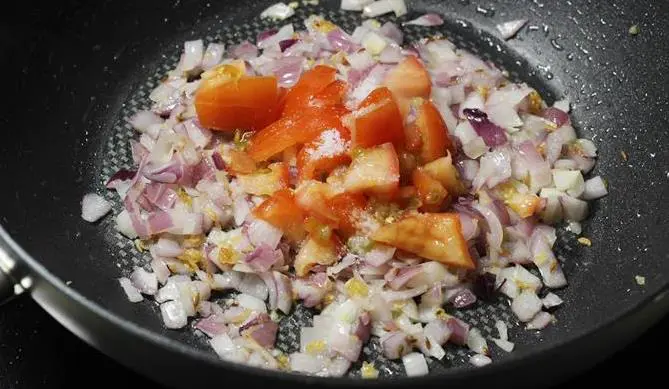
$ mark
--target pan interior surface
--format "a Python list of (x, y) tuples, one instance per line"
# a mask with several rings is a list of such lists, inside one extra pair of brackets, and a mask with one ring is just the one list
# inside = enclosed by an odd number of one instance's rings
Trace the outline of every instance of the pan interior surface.
[[(12, 81), (31, 103), (10, 103), (22, 120), (5, 119), (16, 131), (16, 145), (5, 142), (0, 146), (0, 170), (11, 175), (14, 188), (0, 193), (0, 222), (28, 252), (70, 287), (120, 317), (163, 336), (211, 354), (205, 338), (188, 329), (173, 332), (163, 328), (157, 303), (129, 304), (115, 279), (148, 262), (148, 256), (137, 251), (132, 242), (115, 232), (111, 215), (93, 226), (80, 219), (80, 199), (84, 193), (95, 191), (114, 201), (114, 215), (121, 209), (116, 195), (104, 189), (105, 180), (119, 169), (133, 165), (128, 141), (136, 137), (126, 120), (135, 112), (149, 107), (148, 94), (177, 62), (185, 40), (202, 39), (231, 45), (244, 40), (255, 41), (258, 32), (292, 22), (297, 29), (308, 15), (318, 13), (350, 32), (362, 20), (357, 12), (338, 11), (338, 2), (323, 2), (317, 5), (300, 4), (294, 17), (278, 24), (256, 17), (270, 2), (218, 4), (193, 1), (176, 2), (172, 8), (145, 5), (105, 9), (106, 4), (71, 16), (87, 22), (64, 32), (71, 42), (40, 35), (35, 42), (14, 48), (31, 61), (21, 67), (21, 56), (2, 64), (9, 69), (21, 68), (22, 77)], [(539, 91), (549, 102), (567, 96), (574, 104), (573, 120), (580, 135), (593, 139), (599, 148), (599, 160), (594, 172), (608, 178), (610, 195), (594, 204), (583, 232), (594, 242), (590, 248), (578, 244), (574, 235), (560, 232), (557, 251), (571, 285), (558, 293), (566, 302), (556, 313), (557, 322), (542, 332), (528, 332), (518, 325), (504, 298), (492, 303), (479, 303), (472, 309), (453, 312), (490, 337), (496, 337), (495, 320), (502, 320), (511, 325), (510, 338), (518, 348), (510, 355), (490, 345), (494, 361), (520, 357), (534, 349), (548, 347), (591, 330), (635, 306), (640, 300), (667, 285), (669, 270), (662, 228), (668, 212), (661, 199), (669, 197), (667, 169), (669, 134), (653, 130), (667, 127), (669, 107), (657, 73), (664, 60), (655, 55), (665, 45), (667, 27), (649, 19), (646, 28), (656, 36), (629, 37), (625, 24), (633, 24), (623, 9), (602, 4), (592, 5), (601, 15), (601, 21), (579, 16), (580, 5), (560, 7), (539, 6), (536, 2), (521, 6), (515, 2), (493, 2), (485, 6), (464, 1), (456, 2), (409, 1), (410, 14), (400, 20), (408, 20), (427, 10), (444, 14), (445, 25), (434, 28), (405, 26), (405, 43), (440, 33), (456, 44), (508, 71), (513, 80), (524, 81)], [(302, 307), (282, 321), (277, 345), (289, 353), (299, 348), (299, 327), (308, 325), (312, 312)], [(456, 366), (467, 366), (468, 354), (463, 348), (449, 347), (443, 362), (429, 360), (431, 374), (440, 374)], [(383, 376), (404, 371), (400, 363), (384, 359), (376, 341), (363, 348), (363, 360), (375, 361)], [(520, 18), (531, 20), (515, 39), (505, 43), (495, 35), (493, 24)], [(113, 33), (103, 28), (105, 12), (119, 17)], [(635, 274), (647, 277), (644, 289), (635, 283)], [(360, 367), (354, 364), (350, 374), (356, 375)]]

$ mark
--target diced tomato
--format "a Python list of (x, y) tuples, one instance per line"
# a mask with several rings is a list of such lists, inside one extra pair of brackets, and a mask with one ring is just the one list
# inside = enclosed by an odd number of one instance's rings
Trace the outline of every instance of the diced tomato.
[(372, 239), (415, 254), (427, 259), (434, 260), (451, 266), (468, 269), (474, 269), (475, 265), (469, 253), (468, 246), (463, 236), (459, 217), (457, 213), (428, 213), (426, 214), (414, 214), (403, 218), (393, 223), (382, 226), (372, 235)]
[(344, 237), (350, 236), (355, 234), (360, 220), (360, 216), (365, 210), (367, 206), (367, 199), (363, 194), (357, 193), (351, 193), (346, 192), (335, 195), (328, 200), (328, 206), (330, 207), (331, 211), (336, 217), (338, 224), (338, 229)]
[(374, 89), (360, 105), (357, 111), (352, 113), (348, 118), (347, 123), (351, 130), (353, 147), (361, 147), (366, 148), (389, 142), (397, 147), (401, 147), (404, 143), (404, 133), (402, 116), (390, 90), (385, 87)]
[(237, 178), (240, 185), (245, 192), (256, 195), (270, 195), (279, 190), (284, 189), (289, 187), (290, 177), (288, 167), (285, 163), (280, 162), (271, 164), (268, 167), (270, 171), (268, 172), (258, 172), (251, 174), (239, 174)]
[(304, 226), (305, 214), (297, 204), (294, 196), (289, 189), (283, 189), (276, 192), (253, 210), (253, 215), (258, 218), (264, 220), (269, 223), (282, 230), (287, 237), (292, 240), (298, 242), (304, 238), (305, 232)]
[(399, 187), (399, 164), (398, 157), (393, 146), (389, 142), (376, 147), (359, 151), (355, 157), (345, 176), (343, 185), (346, 191), (355, 192), (363, 192), (384, 197), (393, 196), (397, 191)]
[(327, 108), (329, 109), (309, 110), (298, 116), (293, 116), (283, 117), (255, 134), (251, 140), (247, 153), (256, 161), (264, 161), (292, 146), (298, 144), (302, 144), (311, 141), (324, 130), (333, 128), (343, 131), (347, 131), (342, 125), (340, 120), (341, 114), (340, 110), (335, 108)]
[[(297, 114), (301, 114), (305, 108), (312, 106), (314, 96), (319, 95), (320, 99), (318, 101), (317, 106), (324, 101), (337, 98), (332, 96), (341, 93), (341, 83), (328, 88), (335, 81), (336, 69), (328, 66), (319, 65), (302, 74), (296, 85), (287, 92), (284, 101), (283, 116), (291, 116)], [(324, 91), (328, 89), (330, 93)], [(340, 95), (339, 101), (342, 100)]]
[(249, 174), (254, 172), (257, 167), (255, 161), (246, 153), (242, 151), (233, 149), (227, 152), (230, 158), (229, 171), (233, 174)]
[(448, 129), (445, 124), (440, 113), (434, 105), (429, 101), (423, 100), (417, 108), (417, 115), (416, 120), (412, 126), (416, 126), (414, 131), (420, 136), (420, 147), (418, 151), (418, 155), (422, 164), (427, 163), (441, 157), (445, 156), (447, 151), (453, 154), (455, 149), (450, 139)]
[(395, 97), (399, 106), (403, 116), (407, 116), (410, 100), (416, 97), (429, 98), (431, 91), (431, 81), (428, 73), (423, 65), (413, 56), (408, 56), (389, 72), (384, 81), (384, 85), (388, 87)]
[(412, 177), (413, 183), (417, 191), (418, 196), (422, 203), (421, 210), (429, 212), (438, 212), (448, 195), (448, 191), (443, 187), (441, 183), (419, 168), (415, 170)]
[(435, 160), (424, 165), (422, 168), (426, 173), (441, 183), (446, 190), (451, 194), (455, 196), (460, 195), (466, 192), (465, 188), (461, 181), (456, 167), (453, 165), (451, 156), (450, 154), (446, 156)]
[(203, 79), (195, 95), (195, 107), (198, 119), (203, 126), (214, 130), (229, 131), (240, 129), (255, 131), (264, 127), (275, 120), (280, 114), (277, 108), (279, 97), (279, 92), (277, 88), (277, 81), (275, 77), (254, 77), (244, 76), (242, 72), (238, 67), (231, 65), (222, 65), (211, 73), (209, 78)]
[(332, 240), (325, 242), (309, 237), (304, 243), (297, 254), (293, 265), (297, 276), (300, 277), (306, 276), (315, 265), (331, 265), (336, 262), (339, 256), (336, 242)]
[(305, 144), (299, 152), (297, 156), (298, 182), (313, 179), (318, 179), (322, 175), (330, 172), (337, 167), (343, 165), (350, 163), (351, 159), (348, 153), (350, 142), (350, 136), (347, 130), (345, 129), (331, 129), (323, 131), (314, 139), (310, 142)]
[(337, 215), (331, 208), (328, 203), (331, 193), (329, 185), (318, 181), (310, 180), (303, 183), (296, 189), (295, 194), (296, 203), (307, 213), (332, 226), (336, 227), (338, 223)]

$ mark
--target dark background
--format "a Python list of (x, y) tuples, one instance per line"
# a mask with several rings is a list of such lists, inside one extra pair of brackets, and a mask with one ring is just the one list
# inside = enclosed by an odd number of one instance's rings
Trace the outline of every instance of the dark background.
[[(0, 389), (68, 388), (81, 387), (96, 387), (101, 383), (121, 388), (140, 387), (144, 389), (162, 388), (127, 369), (89, 346), (62, 327), (26, 295), (0, 308)], [(666, 365), (664, 353), (669, 347), (669, 317), (666, 317), (656, 326), (641, 336), (639, 340), (592, 370), (576, 377), (557, 387), (562, 388), (572, 387), (576, 384), (595, 382), (601, 385), (606, 382), (619, 379), (622, 373), (637, 377), (642, 377), (645, 383), (663, 382), (665, 375)], [(221, 377), (220, 383), (225, 382), (225, 387), (234, 387), (234, 377)]]

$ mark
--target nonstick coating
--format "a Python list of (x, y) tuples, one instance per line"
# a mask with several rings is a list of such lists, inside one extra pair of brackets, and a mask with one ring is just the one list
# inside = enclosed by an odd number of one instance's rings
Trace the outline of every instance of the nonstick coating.
[[(239, 375), (317, 383), (324, 381), (284, 374), (268, 373), (218, 362), (191, 331), (164, 331), (155, 304), (129, 304), (115, 280), (141, 258), (111, 232), (112, 217), (92, 226), (80, 219), (80, 196), (92, 190), (103, 194), (103, 180), (119, 167), (128, 165), (124, 117), (147, 104), (146, 92), (173, 63), (185, 39), (220, 39), (229, 44), (253, 36), (267, 25), (256, 17), (270, 2), (157, 1), (70, 3), (4, 14), (0, 28), (4, 54), (0, 63), (9, 84), (2, 121), (5, 138), (0, 144), (0, 172), (4, 173), (4, 188), (0, 193), (0, 224), (27, 253), (23, 260), (37, 277), (33, 297), (70, 329), (119, 360), (155, 378), (180, 385), (208, 380), (232, 370)], [(409, 1), (410, 18), (428, 10), (445, 15), (446, 23), (440, 31), (458, 44), (494, 61), (518, 80), (526, 81), (550, 100), (567, 96), (573, 103), (573, 120), (580, 135), (595, 140), (600, 156), (595, 171), (608, 179), (610, 195), (596, 203), (583, 233), (593, 241), (592, 247), (579, 246), (572, 235), (561, 234), (559, 253), (571, 286), (559, 293), (567, 302), (557, 313), (558, 322), (539, 334), (518, 329), (510, 333), (518, 348), (513, 354), (496, 354), (498, 363), (473, 375), (463, 363), (466, 353), (450, 349), (448, 368), (437, 368), (423, 383), (468, 384), (464, 380), (503, 379), (505, 371), (526, 367), (532, 378), (551, 377), (586, 367), (646, 327), (666, 304), (664, 299), (649, 300), (668, 285), (669, 273), (664, 227), (669, 212), (662, 199), (669, 197), (668, 104), (666, 95), (669, 43), (666, 3), (547, 2), (530, 1)], [(485, 331), (492, 324), (480, 318), (486, 314), (512, 321), (500, 302), (463, 313)], [(513, 41), (503, 42), (496, 36), (494, 24), (520, 18), (531, 20)], [(356, 15), (337, 12), (338, 2), (323, 1), (316, 9), (350, 25)], [(632, 37), (627, 31), (632, 24), (640, 25), (640, 33)], [(436, 31), (429, 29), (412, 29), (414, 37)], [(635, 282), (635, 274), (647, 277), (644, 288)], [(283, 338), (289, 344), (289, 331), (283, 330)]]

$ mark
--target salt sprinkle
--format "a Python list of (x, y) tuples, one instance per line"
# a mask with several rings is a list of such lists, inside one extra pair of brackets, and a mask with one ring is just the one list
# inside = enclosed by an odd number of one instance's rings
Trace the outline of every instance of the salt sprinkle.
[(313, 159), (317, 159), (331, 157), (344, 153), (348, 147), (348, 142), (344, 141), (338, 131), (334, 129), (330, 129), (322, 132), (318, 140), (320, 144), (315, 150), (310, 150), (310, 157)]

